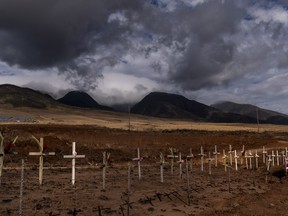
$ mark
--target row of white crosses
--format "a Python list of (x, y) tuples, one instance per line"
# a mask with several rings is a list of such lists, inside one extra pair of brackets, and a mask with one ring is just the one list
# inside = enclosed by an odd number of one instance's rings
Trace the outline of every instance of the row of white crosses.
[[(42, 185), (43, 183), (43, 162), (44, 156), (55, 156), (55, 152), (44, 152), (44, 140), (45, 139), (41, 138), (39, 140), (33, 136), (32, 137), (37, 143), (39, 147), (39, 152), (29, 152), (29, 155), (35, 156), (39, 156), (39, 184)], [(70, 155), (64, 155), (63, 157), (65, 158), (72, 159), (72, 185), (76, 184), (75, 183), (75, 164), (76, 164), (75, 160), (78, 158), (85, 158), (85, 155), (78, 155), (76, 151), (76, 144), (74, 141), (72, 144), (72, 154)]]
[[(282, 149), (281, 154), (279, 154), (279, 150), (273, 151), (275, 150), (271, 150), (271, 154), (269, 154), (269, 152), (265, 150), (265, 147), (263, 147), (263, 163), (265, 163), (267, 167), (267, 171), (269, 171), (271, 167), (275, 166), (275, 163), (278, 167), (280, 164), (280, 160), (282, 160), (282, 164), (286, 166), (286, 163), (288, 155), (288, 150), (286, 146), (285, 150), (283, 150)], [(275, 153), (276, 151), (276, 155)]]

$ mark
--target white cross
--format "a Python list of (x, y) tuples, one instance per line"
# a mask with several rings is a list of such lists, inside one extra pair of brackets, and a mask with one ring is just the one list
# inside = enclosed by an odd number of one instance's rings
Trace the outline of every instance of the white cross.
[(252, 168), (252, 161), (253, 155), (250, 149), (249, 151), (249, 155), (248, 155), (250, 167), (251, 170)]
[(263, 146), (262, 156), (263, 158), (263, 164), (267, 163), (266, 162), (266, 158), (267, 152), (265, 149), (265, 146)]
[(141, 173), (141, 162), (143, 159), (140, 155), (140, 150), (141, 149), (137, 148), (137, 158), (134, 158), (131, 160), (136, 161), (137, 161), (138, 165), (138, 174), (139, 180), (141, 180), (141, 176), (142, 178)]
[(286, 155), (285, 157), (285, 151), (283, 149), (282, 153), (282, 157), (283, 165), (285, 165), (285, 159)]
[(277, 155), (274, 154), (274, 150), (272, 150), (272, 156), (271, 154), (272, 158), (272, 166), (275, 166), (275, 156)]
[(163, 167), (165, 163), (165, 158), (162, 152), (161, 151), (159, 156), (160, 158), (160, 178), (162, 184), (164, 181), (163, 171)]
[(243, 163), (243, 158), (245, 158), (246, 159), (245, 146), (244, 144), (242, 147), (241, 155), (240, 162), (241, 166)]
[(245, 153), (245, 157), (244, 155), (245, 159), (246, 168), (248, 171), (249, 168), (248, 163), (248, 159), (249, 157), (246, 151)]
[(182, 165), (184, 162), (184, 160), (182, 160), (181, 152), (179, 152), (179, 161), (176, 162), (179, 163), (179, 173), (181, 179), (182, 177)]
[(206, 154), (204, 154), (203, 146), (201, 146), (200, 152), (199, 156), (201, 156), (201, 170), (203, 173), (204, 169), (204, 156), (206, 156)]
[(286, 176), (288, 172), (288, 157), (285, 157), (285, 166)]
[(39, 156), (39, 184), (42, 185), (43, 181), (43, 156), (55, 156), (55, 152), (48, 152), (44, 153), (44, 149), (43, 147), (44, 143), (44, 139), (43, 138), (39, 138), (41, 139), (39, 140), (33, 136), (32, 137), (37, 143), (39, 147), (39, 152), (29, 152), (29, 155), (32, 156)]
[(78, 155), (76, 151), (76, 142), (72, 142), (72, 154), (70, 155), (64, 155), (63, 158), (72, 159), (72, 185), (76, 184), (75, 183), (75, 167), (76, 159), (79, 158), (85, 158), (85, 155)]
[(260, 157), (257, 152), (257, 149), (254, 157), (255, 157), (255, 168), (258, 169), (258, 158)]
[(217, 152), (217, 145), (215, 145), (215, 151), (213, 153), (215, 156), (214, 155), (215, 159), (215, 167), (219, 166), (218, 165), (218, 154), (220, 154), (220, 152)]
[(270, 164), (272, 160), (271, 157), (271, 155), (266, 155), (268, 156), (267, 165), (267, 171), (271, 170), (270, 169)]
[(279, 154), (278, 150), (276, 150), (276, 162), (278, 167), (280, 165), (280, 161), (279, 160), (281, 156)]
[(190, 172), (192, 173), (193, 160), (194, 156), (192, 152), (192, 148), (190, 148), (190, 154), (186, 157), (188, 161), (189, 159), (190, 167)]
[(222, 156), (224, 167), (226, 173), (227, 170), (227, 159), (228, 157), (225, 152), (225, 149), (223, 149), (223, 158)]
[(232, 154), (234, 150), (232, 149), (232, 145), (229, 145), (229, 151), (228, 151), (230, 158), (230, 165), (233, 165), (233, 161), (232, 158), (233, 158)]
[(208, 155), (208, 159), (206, 160), (208, 160), (209, 168), (209, 174), (210, 176), (212, 172), (211, 171), (211, 161), (215, 159), (210, 157), (212, 156), (211, 155), (209, 151)]
[(174, 158), (178, 158), (178, 156), (174, 154), (175, 149), (171, 147), (170, 149), (169, 147), (170, 153), (171, 154), (166, 156), (171, 159), (171, 174), (173, 175), (174, 162)]
[(235, 148), (234, 154), (235, 166), (235, 170), (238, 171), (238, 161), (239, 155), (238, 157), (237, 152)]

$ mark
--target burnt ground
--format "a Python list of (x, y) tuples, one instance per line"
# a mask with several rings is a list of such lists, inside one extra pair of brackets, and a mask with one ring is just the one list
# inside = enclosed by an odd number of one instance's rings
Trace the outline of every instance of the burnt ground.
[[(0, 129), (5, 137), (4, 143), (6, 144), (12, 141), (17, 134), (19, 136), (15, 150), (18, 154), (5, 156), (5, 160), (0, 189), (0, 215), (19, 215), (20, 168), (22, 158), (25, 162), (23, 197), (23, 215), (128, 215), (127, 177), (128, 163), (131, 162), (131, 189), (129, 215), (276, 215), (287, 215), (288, 186), (287, 177), (280, 178), (274, 175), (275, 171), (283, 169), (283, 166), (276, 166), (268, 173), (262, 162), (262, 146), (275, 150), (288, 146), (288, 133), (278, 132), (265, 132), (261, 133), (238, 131), (192, 131), (188, 130), (164, 131), (144, 131), (140, 132), (101, 128), (93, 126), (37, 125), (30, 124), (26, 125), (1, 125)], [(222, 149), (228, 150), (230, 144), (240, 153), (243, 144), (248, 149), (254, 150), (258, 148), (260, 168), (254, 170), (246, 169), (245, 164), (239, 165), (239, 170), (231, 169), (231, 186), (229, 192), (228, 181), (228, 173), (224, 171), (224, 167), (221, 158), (217, 168), (212, 162), (212, 175), (208, 174), (208, 163), (205, 158), (204, 173), (200, 169), (200, 146), (204, 147), (205, 153), (212, 152), (217, 144), (222, 159)], [(195, 155), (192, 172), (188, 171), (189, 183), (187, 188), (187, 178), (185, 166), (182, 179), (179, 175), (179, 164), (175, 163), (173, 175), (170, 171), (170, 160), (166, 159), (164, 167), (164, 183), (160, 183), (159, 162), (159, 153), (169, 154), (169, 147), (177, 148), (184, 155), (188, 154), (191, 147)], [(54, 151), (57, 156), (47, 156), (44, 160), (44, 183), (40, 187), (38, 181), (38, 160), (36, 156), (28, 156), (29, 151), (38, 151), (37, 143), (31, 138), (33, 134), (37, 138), (44, 137), (44, 141), (48, 146), (49, 151)], [(73, 188), (71, 184), (71, 160), (63, 159), (63, 155), (71, 154), (71, 144), (74, 140), (77, 144), (77, 154), (85, 154), (87, 158), (77, 160), (76, 183)], [(102, 190), (102, 173), (101, 164), (103, 151), (110, 151), (112, 160), (112, 166), (107, 168), (106, 190)], [(130, 159), (136, 157), (137, 146), (141, 149), (141, 153), (144, 158), (142, 162), (142, 180), (138, 180), (137, 164)]]

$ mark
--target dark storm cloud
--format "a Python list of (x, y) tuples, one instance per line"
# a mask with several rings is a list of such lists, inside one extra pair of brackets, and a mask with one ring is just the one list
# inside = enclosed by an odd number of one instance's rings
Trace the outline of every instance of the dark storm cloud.
[[(235, 47), (235, 44), (230, 41), (225, 41), (225, 36), (233, 34), (237, 31), (237, 24), (246, 16), (245, 8), (247, 5), (247, 0), (240, 3), (236, 1), (221, 1), (215, 0), (204, 3), (192, 8), (184, 5), (179, 5), (173, 12), (166, 12), (161, 14), (161, 19), (156, 18), (159, 14), (159, 10), (152, 10), (142, 15), (146, 17), (139, 16), (139, 18), (147, 30), (157, 34), (162, 35), (161, 43), (182, 54), (181, 58), (171, 59), (171, 65), (168, 77), (164, 77), (170, 80), (170, 83), (174, 83), (186, 89), (193, 90), (221, 84), (230, 81), (220, 74), (226, 65), (232, 60)], [(181, 46), (174, 47), (175, 41)], [(189, 41), (184, 46), (183, 41)], [(148, 53), (153, 51), (151, 48)], [(154, 52), (158, 48), (154, 48)]]
[(47, 67), (65, 63), (90, 50), (90, 42), (92, 35), (104, 33), (105, 36), (101, 38), (103, 43), (108, 42), (110, 38), (118, 36), (116, 34), (105, 35), (105, 32), (109, 32), (111, 26), (107, 25), (107, 19), (110, 14), (119, 10), (126, 10), (130, 11), (141, 9), (141, 1), (117, 0), (107, 0), (103, 1), (99, 0), (36, 0), (0, 0), (0, 58), (10, 64), (18, 64), (24, 67)]
[[(49, 70), (65, 76), (67, 81), (80, 89), (85, 90), (97, 87), (97, 80), (103, 76), (102, 72), (111, 70), (115, 73), (123, 73), (150, 80), (164, 85), (171, 84), (175, 87), (175, 91), (182, 89), (191, 91), (227, 84), (248, 72), (239, 69), (242, 62), (248, 65), (254, 63), (253, 67), (257, 69), (257, 64), (246, 59), (250, 56), (249, 49), (239, 54), (239, 48), (246, 34), (253, 38), (253, 50), (258, 44), (253, 35), (255, 25), (244, 34), (240, 26), (244, 20), (252, 23), (255, 18), (248, 10), (252, 5), (257, 5), (256, 1), (243, 0), (239, 1), (231, 0), (205, 0), (201, 1), (175, 0), (17, 0), (0, 0), (0, 60), (12, 65), (18, 65), (23, 68), (34, 69), (55, 67), (57, 70)], [(286, 0), (272, 1), (262, 0), (258, 5), (267, 5), (271, 8), (276, 4), (285, 4)], [(286, 58), (282, 58), (281, 65), (286, 68)], [(135, 88), (139, 92), (143, 90), (140, 88)], [(274, 30), (274, 35), (280, 35)], [(279, 32), (284, 32), (280, 27)]]

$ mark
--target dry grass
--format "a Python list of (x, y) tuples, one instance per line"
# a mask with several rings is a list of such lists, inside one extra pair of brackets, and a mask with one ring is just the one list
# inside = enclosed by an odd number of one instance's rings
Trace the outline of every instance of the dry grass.
[[(31, 118), (35, 119), (38, 124), (43, 124), (88, 125), (95, 125), (101, 127), (120, 129), (128, 130), (129, 120), (129, 115), (126, 113), (111, 112), (86, 109), (53, 109), (47, 110), (26, 108), (8, 109), (1, 108), (0, 111), (0, 116), (14, 116)], [(168, 130), (195, 130), (218, 131), (243, 131), (258, 132), (258, 124), (223, 123), (213, 123), (197, 122), (178, 120), (156, 118), (137, 115), (131, 115), (130, 118), (131, 126), (131, 130), (139, 131)], [(271, 131), (278, 132), (284, 132), (288, 131), (288, 126), (280, 125), (263, 124), (259, 126), (259, 132)]]

